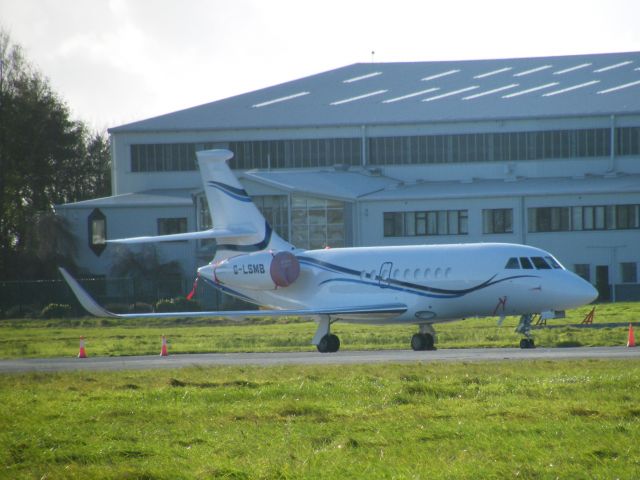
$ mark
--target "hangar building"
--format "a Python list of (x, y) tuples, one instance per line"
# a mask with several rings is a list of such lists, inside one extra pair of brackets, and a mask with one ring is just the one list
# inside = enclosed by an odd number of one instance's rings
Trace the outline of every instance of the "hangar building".
[[(115, 248), (104, 239), (183, 232), (207, 228), (210, 221), (195, 160), (196, 150), (226, 147), (236, 154), (229, 164), (279, 235), (302, 248), (438, 243), (511, 242), (534, 245), (552, 251), (565, 266), (597, 285), (603, 299), (640, 299), (638, 268), (640, 260), (640, 52), (625, 53), (493, 60), (355, 64), (278, 85), (111, 129), (113, 196), (58, 206), (56, 211), (70, 220), (80, 241), (79, 264), (94, 275), (108, 275)], [(196, 268), (212, 259), (212, 242), (177, 242), (157, 245), (163, 259), (180, 259), (185, 278), (192, 278)]]

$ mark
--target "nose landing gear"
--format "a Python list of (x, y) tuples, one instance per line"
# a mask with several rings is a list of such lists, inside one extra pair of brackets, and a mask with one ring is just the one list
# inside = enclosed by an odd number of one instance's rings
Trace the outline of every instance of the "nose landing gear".
[(520, 321), (515, 330), (516, 333), (520, 333), (526, 337), (520, 340), (520, 349), (531, 349), (535, 348), (535, 342), (531, 335), (531, 327), (533, 316), (532, 314), (525, 314), (520, 317)]

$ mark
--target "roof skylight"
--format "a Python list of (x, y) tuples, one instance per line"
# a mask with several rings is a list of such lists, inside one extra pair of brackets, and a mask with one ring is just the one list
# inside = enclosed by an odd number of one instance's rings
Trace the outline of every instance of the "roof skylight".
[(594, 70), (594, 73), (599, 73), (614, 69), (633, 63), (633, 61), (626, 61), (611, 65)]
[(373, 96), (379, 95), (387, 92), (388, 90), (384, 89), (366, 93), (361, 95), (340, 100), (333, 102), (330, 103), (331, 106), (339, 105), (355, 101)]
[(301, 92), (290, 95), (283, 97), (281, 97), (260, 103), (252, 105), (252, 108), (259, 108), (277, 103), (283, 102), (289, 100), (303, 96), (307, 95), (311, 92), (305, 91)]
[(553, 72), (554, 75), (559, 75), (567, 73), (584, 68), (588, 67), (592, 65), (592, 63), (585, 63), (578, 65)]
[(505, 67), (499, 69), (488, 72), (474, 76), (473, 78), (476, 79), (484, 78), (501, 73), (512, 70), (512, 67)]
[(544, 97), (552, 96), (560, 94), (581, 88), (583, 88), (600, 82), (600, 80), (595, 80), (587, 82), (581, 84), (575, 85), (558, 90), (557, 90), (543, 94)]
[(545, 65), (543, 66), (542, 66), (531, 69), (521, 72), (517, 73), (512, 76), (516, 77), (519, 77), (527, 75), (541, 71), (548, 69), (552, 67), (552, 65)]
[(559, 84), (559, 82), (552, 82), (550, 83), (534, 87), (524, 90), (516, 92), (506, 95), (502, 96), (502, 98), (511, 98), (529, 93), (552, 87)]
[[(599, 94), (604, 94), (615, 91), (630, 87), (635, 85), (639, 85), (640, 84), (640, 80), (632, 82), (625, 84), (616, 86), (608, 89), (603, 90), (596, 92)], [(636, 69), (636, 70), (640, 70), (640, 69)]]
[(379, 71), (376, 72), (374, 72), (367, 74), (355, 77), (350, 78), (342, 81), (342, 83), (351, 83), (370, 78), (383, 74)]
[(515, 83), (513, 84), (507, 85), (490, 90), (479, 93), (465, 97), (464, 96), (463, 100), (470, 100), (502, 91), (517, 87), (520, 84)]
[(381, 102), (386, 104), (395, 102), (422, 95), (428, 93), (439, 90), (439, 87), (433, 87), (431, 88), (415, 92), (398, 97), (393, 98), (385, 100)]
[(453, 69), (448, 71), (447, 71), (436, 74), (422, 78), (421, 81), (427, 81), (442, 77), (451, 75), (460, 72), (460, 70), (458, 69)]
[(453, 91), (442, 94), (435, 96), (423, 99), (422, 102), (427, 102), (432, 101), (451, 96), (461, 93), (479, 88), (479, 86), (471, 86), (469, 87), (468, 87)]

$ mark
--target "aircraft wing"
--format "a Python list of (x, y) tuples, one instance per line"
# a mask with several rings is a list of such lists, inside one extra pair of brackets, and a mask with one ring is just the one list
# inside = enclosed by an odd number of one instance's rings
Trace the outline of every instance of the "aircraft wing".
[(156, 242), (169, 242), (186, 240), (203, 239), (226, 238), (235, 237), (235, 238), (253, 235), (257, 233), (254, 229), (245, 227), (235, 227), (231, 229), (216, 228), (202, 231), (152, 236), (146, 236), (107, 240), (107, 243), (122, 244), (134, 244)]
[(307, 309), (272, 310), (215, 311), (182, 312), (119, 314), (108, 311), (98, 304), (63, 267), (58, 269), (80, 303), (90, 314), (98, 317), (127, 318), (155, 318), (178, 317), (215, 317), (233, 319), (252, 317), (294, 316), (313, 317), (318, 315), (345, 316), (351, 317), (362, 316), (393, 317), (403, 313), (407, 310), (407, 306), (403, 304), (385, 304), (331, 308)]

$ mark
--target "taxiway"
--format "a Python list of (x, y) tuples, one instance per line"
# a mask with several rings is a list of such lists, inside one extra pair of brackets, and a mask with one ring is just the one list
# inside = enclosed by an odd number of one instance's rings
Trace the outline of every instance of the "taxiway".
[(110, 371), (179, 368), (198, 366), (212, 367), (219, 366), (232, 366), (325, 365), (369, 364), (380, 363), (457, 362), (505, 361), (528, 360), (567, 360), (590, 359), (640, 359), (640, 348), (610, 347), (577, 347), (573, 348), (538, 348), (529, 350), (513, 348), (449, 349), (417, 352), (405, 350), (345, 351), (329, 354), (322, 354), (315, 352), (257, 353), (177, 354), (165, 357), (155, 356), (93, 357), (82, 359), (72, 358), (22, 359), (0, 360), (0, 373), (50, 372), (67, 371)]

